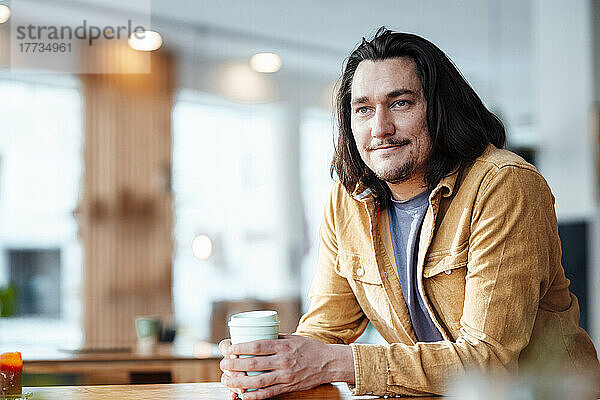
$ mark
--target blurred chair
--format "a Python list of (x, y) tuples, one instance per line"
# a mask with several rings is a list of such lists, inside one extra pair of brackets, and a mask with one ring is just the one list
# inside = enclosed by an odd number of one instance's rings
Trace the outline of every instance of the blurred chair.
[(280, 328), (280, 333), (285, 333), (289, 334), (295, 331), (302, 313), (300, 298), (292, 298), (288, 299), (280, 299), (272, 301), (262, 301), (255, 299), (247, 299), (235, 301), (223, 301), (213, 302), (212, 306), (210, 326), (210, 343), (219, 343), (221, 340), (229, 337), (227, 323), (231, 315), (242, 312), (258, 310), (274, 310), (278, 312), (279, 318), (281, 323)]

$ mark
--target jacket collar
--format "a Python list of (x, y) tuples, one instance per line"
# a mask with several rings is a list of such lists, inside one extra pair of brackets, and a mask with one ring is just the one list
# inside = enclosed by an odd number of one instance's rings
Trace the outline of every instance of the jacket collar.
[(442, 197), (449, 197), (453, 195), (456, 182), (460, 173), (460, 167), (457, 167), (448, 175), (441, 179), (432, 192), (430, 198), (434, 196), (439, 192), (441, 192)]

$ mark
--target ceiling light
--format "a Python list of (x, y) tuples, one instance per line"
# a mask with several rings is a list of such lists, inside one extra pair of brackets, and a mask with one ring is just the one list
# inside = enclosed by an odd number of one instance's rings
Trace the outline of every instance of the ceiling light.
[(161, 35), (158, 32), (146, 30), (147, 31), (134, 31), (129, 37), (128, 42), (129, 46), (135, 50), (142, 51), (153, 51), (159, 49), (163, 43)]
[(212, 254), (213, 248), (213, 244), (211, 238), (206, 235), (202, 234), (195, 237), (192, 242), (192, 249), (193, 255), (197, 258), (201, 260), (207, 260)]
[(257, 53), (251, 57), (250, 62), (251, 67), (256, 71), (263, 73), (271, 73), (276, 72), (280, 69), (282, 65), (282, 61), (280, 57), (276, 54), (272, 53)]
[(11, 15), (11, 11), (9, 7), (5, 5), (0, 5), (0, 23), (4, 23), (7, 22)]

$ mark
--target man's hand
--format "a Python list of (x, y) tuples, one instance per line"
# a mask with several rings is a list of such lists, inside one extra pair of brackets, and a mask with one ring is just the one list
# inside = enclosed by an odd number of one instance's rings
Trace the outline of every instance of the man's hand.
[[(245, 400), (257, 400), (271, 397), (283, 393), (310, 389), (321, 384), (339, 381), (354, 383), (354, 368), (352, 352), (350, 346), (325, 344), (311, 338), (291, 335), (286, 335), (277, 340), (262, 340), (232, 345), (229, 339), (224, 340), (218, 345), (225, 358), (219, 363), (223, 373), (220, 381), (232, 391), (232, 400), (238, 395)], [(268, 371), (262, 374), (254, 376), (246, 376), (244, 371)], [(260, 357), (238, 358), (239, 355), (255, 355)], [(246, 392), (246, 389), (259, 388), (255, 391)]]

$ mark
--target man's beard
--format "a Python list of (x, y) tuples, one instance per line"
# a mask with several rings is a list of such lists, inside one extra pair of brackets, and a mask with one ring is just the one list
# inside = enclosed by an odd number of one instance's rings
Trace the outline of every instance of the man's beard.
[[(401, 183), (407, 181), (414, 173), (416, 168), (416, 164), (415, 160), (411, 158), (405, 162), (399, 167), (392, 170), (380, 171), (372, 170), (377, 178), (391, 184)], [(375, 150), (379, 147), (386, 145), (393, 145), (404, 146), (408, 145), (412, 142), (407, 139), (395, 140), (389, 139), (379, 143), (370, 145), (366, 147), (367, 152)]]
[(411, 178), (415, 171), (415, 167), (416, 163), (412, 158), (399, 167), (392, 170), (384, 171), (373, 171), (378, 179), (382, 180), (388, 183), (395, 184), (404, 182)]

